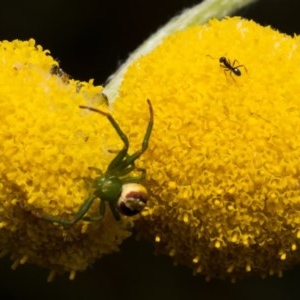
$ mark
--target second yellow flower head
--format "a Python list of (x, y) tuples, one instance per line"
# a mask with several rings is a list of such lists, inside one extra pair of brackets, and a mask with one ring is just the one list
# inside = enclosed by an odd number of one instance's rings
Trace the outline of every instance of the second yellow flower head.
[(203, 273), (206, 277), (237, 278), (249, 274), (258, 274), (262, 276), (275, 273), (281, 275), (284, 269), (300, 261), (299, 247), (300, 227), (300, 100), (300, 40), (240, 18), (229, 18), (221, 21), (214, 20), (203, 26), (196, 26), (174, 34), (165, 39), (155, 50), (139, 59), (129, 67), (114, 105), (114, 115), (123, 116), (125, 129), (131, 132), (132, 141), (139, 141), (141, 136), (139, 113), (145, 110), (145, 98), (152, 99), (155, 115), (155, 125), (150, 148), (139, 163), (148, 169), (148, 187), (151, 193), (148, 209), (144, 212), (139, 228), (142, 235), (156, 242), (158, 251), (173, 257), (174, 261), (191, 267), (197, 273)]

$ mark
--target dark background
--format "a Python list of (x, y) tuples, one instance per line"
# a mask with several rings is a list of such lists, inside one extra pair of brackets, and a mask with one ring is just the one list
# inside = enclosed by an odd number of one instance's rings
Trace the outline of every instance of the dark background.
[[(61, 61), (61, 67), (74, 78), (82, 80), (93, 78), (98, 85), (104, 83), (107, 77), (116, 70), (120, 63), (125, 60), (128, 54), (158, 28), (183, 9), (199, 2), (195, 0), (134, 0), (104, 1), (99, 0), (71, 1), (56, 0), (40, 1), (2, 1), (0, 8), (0, 40), (25, 39), (33, 38), (46, 49), (50, 49), (52, 56)], [(193, 277), (190, 270), (183, 267), (173, 267), (171, 260), (166, 257), (154, 257), (152, 246), (142, 242), (138, 243), (131, 239), (124, 243), (120, 253), (105, 257), (86, 272), (77, 274), (75, 281), (69, 281), (67, 276), (59, 277), (51, 284), (46, 283), (48, 271), (27, 265), (21, 266), (15, 271), (11, 271), (9, 258), (0, 260), (0, 300), (17, 299), (21, 300), (50, 299), (103, 299), (107, 300), (122, 299), (159, 299), (222, 299), (265, 300), (300, 299), (300, 267), (285, 273), (282, 279), (273, 277), (262, 280), (257, 278), (242, 280), (234, 284), (224, 281), (214, 280), (208, 283), (201, 276)], [(300, 0), (262, 0), (235, 14), (252, 19), (263, 25), (269, 25), (289, 34), (300, 33), (300, 22), (299, 18)]]
[[(47, 1), (33, 0), (21, 1), (1, 1), (0, 12), (0, 40), (25, 39), (33, 38), (45, 49), (49, 49), (53, 57), (59, 59), (62, 68), (76, 79), (85, 80), (94, 78), (97, 84), (103, 84), (109, 75), (113, 73), (117, 68), (137, 46), (175, 15), (184, 9), (200, 2), (196, 0), (122, 0), (118, 1), (90, 0), (81, 1), (77, 0), (69, 1), (55, 0)], [(300, 23), (299, 19), (300, 1), (296, 0), (261, 0), (236, 14), (251, 18), (264, 25), (271, 25), (283, 32), (291, 34), (300, 32)]]

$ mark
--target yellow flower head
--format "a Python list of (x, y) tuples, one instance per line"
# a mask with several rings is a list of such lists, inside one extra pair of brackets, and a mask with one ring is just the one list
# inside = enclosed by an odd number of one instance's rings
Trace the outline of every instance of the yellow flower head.
[(214, 277), (235, 279), (245, 275), (256, 274), (263, 276), (274, 273), (280, 275), (288, 267), (299, 262), (300, 212), (300, 37), (293, 38), (266, 27), (238, 18), (228, 18), (221, 21), (214, 20), (203, 26), (195, 26), (171, 35), (149, 54), (139, 59), (129, 67), (114, 105), (114, 113), (117, 119), (124, 117), (124, 131), (130, 131), (133, 147), (137, 148), (144, 132), (139, 128), (145, 123), (140, 114), (146, 110), (146, 98), (151, 99), (154, 109), (155, 125), (149, 149), (139, 161), (147, 170), (147, 187), (151, 193), (147, 208), (139, 222), (140, 235), (156, 242), (157, 251), (172, 256), (175, 262), (191, 267), (195, 273), (202, 273), (208, 278)]
[[(134, 223), (124, 217), (120, 222), (116, 222), (108, 209), (103, 221), (94, 223), (80, 222), (68, 229), (40, 218), (41, 215), (70, 219), (74, 216), (91, 192), (86, 181), (95, 177), (95, 172), (88, 167), (94, 167), (104, 170), (114, 154), (109, 153), (108, 148), (103, 146), (108, 135), (112, 143), (110, 149), (118, 150), (122, 145), (114, 130), (105, 117), (95, 113), (80, 109), (78, 105), (89, 105), (96, 106), (104, 102), (101, 96), (102, 87), (95, 87), (92, 82), (80, 82), (70, 79), (47, 52), (31, 40), (26, 42), (16, 41), (10, 42), (4, 41), (0, 43), (0, 109), (2, 113), (0, 129), (0, 255), (9, 253), (14, 261), (13, 268), (27, 261), (51, 269), (50, 281), (56, 272), (70, 271), (70, 278), (74, 277), (76, 271), (84, 269), (102, 255), (116, 251), (121, 242), (130, 235), (129, 230)], [(92, 215), (98, 213), (99, 201), (95, 201), (89, 212)]]

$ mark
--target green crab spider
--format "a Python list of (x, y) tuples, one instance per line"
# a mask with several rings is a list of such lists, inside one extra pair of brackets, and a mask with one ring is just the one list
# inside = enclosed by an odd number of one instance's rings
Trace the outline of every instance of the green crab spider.
[[(94, 190), (93, 194), (86, 199), (83, 204), (73, 218), (69, 220), (48, 216), (41, 217), (50, 222), (57, 223), (66, 226), (71, 226), (81, 220), (92, 222), (98, 221), (102, 219), (105, 213), (107, 202), (116, 220), (120, 220), (120, 214), (128, 216), (132, 216), (140, 212), (146, 204), (148, 197), (147, 190), (143, 185), (139, 184), (146, 176), (146, 170), (144, 169), (135, 167), (135, 162), (147, 149), (153, 126), (153, 109), (149, 98), (147, 102), (149, 106), (150, 118), (142, 144), (141, 149), (130, 155), (128, 154), (129, 144), (129, 140), (111, 114), (88, 106), (78, 106), (82, 109), (86, 109), (100, 114), (106, 117), (117, 133), (124, 144), (123, 148), (119, 151), (109, 164), (104, 174), (100, 169), (93, 167), (89, 167), (98, 173), (98, 176), (92, 181), (91, 186)], [(99, 214), (91, 217), (86, 215), (88, 211), (95, 199), (100, 199)], [(135, 170), (141, 173), (139, 176), (126, 176), (131, 172)]]

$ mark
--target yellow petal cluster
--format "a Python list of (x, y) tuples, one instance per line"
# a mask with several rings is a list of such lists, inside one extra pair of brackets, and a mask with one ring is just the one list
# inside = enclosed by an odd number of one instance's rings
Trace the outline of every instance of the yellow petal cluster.
[[(155, 50), (137, 60), (129, 67), (114, 105), (116, 118), (124, 118), (124, 130), (129, 132), (134, 147), (138, 147), (143, 137), (141, 128), (145, 126), (146, 98), (152, 99), (155, 123), (149, 149), (139, 161), (147, 170), (147, 187), (151, 194), (148, 205), (138, 226), (140, 235), (155, 242), (157, 252), (171, 256), (175, 262), (192, 268), (194, 272), (203, 274), (207, 279), (215, 277), (235, 279), (250, 275), (265, 276), (275, 274), (281, 276), (284, 270), (300, 262), (299, 242), (300, 232), (300, 39), (282, 34), (269, 27), (262, 27), (254, 22), (235, 17), (212, 21), (205, 25), (192, 27), (168, 36)], [(236, 66), (240, 72), (240, 76), (219, 62), (219, 57), (225, 57), (230, 66)]]
[[(1, 112), (0, 137), (0, 255), (9, 254), (14, 261), (13, 268), (26, 262), (36, 264), (51, 270), (49, 280), (58, 272), (70, 272), (70, 279), (74, 278), (75, 272), (86, 268), (102, 255), (117, 251), (121, 242), (131, 234), (128, 230), (133, 226), (132, 221), (123, 218), (120, 222), (116, 222), (108, 209), (102, 222), (92, 223), (80, 222), (68, 229), (41, 219), (41, 214), (59, 218), (71, 219), (90, 194), (86, 179), (95, 177), (95, 172), (88, 167), (96, 167), (104, 171), (113, 156), (103, 144), (110, 135), (112, 149), (118, 150), (123, 145), (106, 118), (98, 114), (81, 110), (78, 105), (90, 105), (106, 109), (101, 93), (102, 87), (93, 85), (93, 82), (81, 82), (70, 79), (58, 66), (51, 56), (32, 40), (22, 42), (17, 40), (12, 42), (4, 41), (0, 43), (0, 108)], [(89, 213), (94, 214), (98, 212), (99, 202), (95, 202)]]

